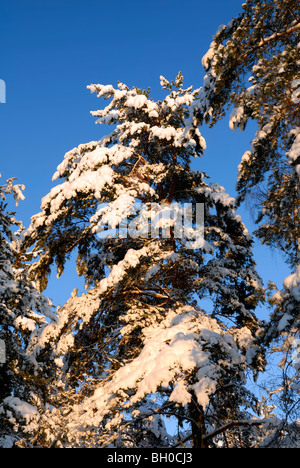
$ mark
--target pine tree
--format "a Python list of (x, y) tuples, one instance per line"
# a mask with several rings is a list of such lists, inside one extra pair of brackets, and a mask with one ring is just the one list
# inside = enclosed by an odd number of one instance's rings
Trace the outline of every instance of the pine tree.
[[(252, 239), (235, 210), (235, 202), (219, 184), (207, 184), (205, 174), (191, 169), (192, 159), (203, 154), (206, 146), (195, 115), (203, 90), (182, 89), (183, 79), (180, 73), (173, 83), (161, 77), (161, 85), (168, 93), (164, 100), (156, 102), (150, 98), (150, 92), (119, 83), (117, 90), (113, 86), (91, 85), (90, 90), (110, 102), (104, 109), (93, 113), (98, 123), (112, 125), (112, 132), (101, 140), (82, 145), (66, 154), (54, 177), (62, 181), (42, 200), (42, 212), (34, 217), (24, 245), (41, 254), (30, 270), (31, 277), (44, 289), (54, 263), (60, 276), (69, 257), (77, 248), (77, 271), (85, 277), (87, 292), (79, 297), (76, 289), (65, 306), (58, 313), (57, 321), (44, 328), (35, 344), (40, 351), (50, 346), (59, 371), (56, 383), (57, 399), (51, 412), (53, 430), (46, 443), (53, 446), (119, 447), (165, 447), (188, 443), (194, 447), (214, 446), (227, 440), (224, 435), (229, 431), (233, 439), (250, 446), (254, 439), (252, 427), (262, 424), (250, 416), (257, 410), (257, 401), (246, 386), (246, 372), (256, 373), (263, 369), (264, 359), (259, 340), (263, 325), (255, 316), (256, 305), (264, 299), (264, 291), (251, 253)], [(204, 239), (200, 229), (195, 229), (195, 212), (188, 218), (191, 222), (179, 229), (179, 214), (185, 212), (185, 204), (205, 206)], [(124, 220), (129, 228), (126, 236)]]
[(51, 309), (51, 304), (48, 299), (38, 293), (34, 284), (27, 279), (26, 270), (22, 265), (22, 255), (19, 248), (18, 235), (13, 231), (22, 229), (21, 223), (15, 221), (14, 214), (7, 211), (6, 199), (8, 194), (13, 194), (17, 202), (20, 198), (24, 198), (22, 191), (23, 186), (14, 184), (14, 179), (10, 179), (6, 184), (0, 187), (0, 334), (2, 357), (0, 364), (0, 448), (10, 448), (17, 444), (25, 445), (32, 436), (33, 432), (38, 430), (38, 422), (40, 417), (38, 409), (38, 402), (42, 397), (44, 385), (43, 381), (44, 375), (37, 372), (42, 363), (37, 364), (35, 356), (28, 352), (30, 341), (40, 328), (47, 323), (46, 318), (53, 319), (54, 315)]
[[(224, 116), (227, 108), (233, 104), (234, 108), (230, 118), (230, 126), (233, 130), (244, 129), (248, 121), (252, 119), (258, 123), (258, 130), (252, 142), (251, 149), (244, 154), (240, 165), (237, 186), (239, 203), (247, 199), (258, 206), (257, 221), (259, 227), (256, 233), (263, 243), (280, 249), (284, 254), (293, 272), (284, 282), (283, 290), (275, 293), (269, 300), (274, 308), (265, 342), (283, 339), (282, 344), (278, 349), (285, 354), (293, 355), (296, 341), (299, 337), (300, 287), (300, 116), (299, 110), (300, 96), (300, 8), (298, 0), (247, 0), (243, 5), (243, 12), (226, 26), (220, 28), (208, 52), (203, 59), (203, 65), (207, 72), (203, 92), (206, 97), (205, 105), (199, 110), (201, 117), (214, 124), (220, 118)], [(290, 394), (298, 372), (297, 368), (293, 377), (283, 379), (283, 398)], [(291, 407), (295, 408), (294, 398)], [(286, 363), (293, 363), (287, 358)]]
[(224, 115), (227, 106), (233, 103), (235, 107), (230, 120), (231, 129), (244, 128), (250, 118), (257, 121), (259, 129), (252, 143), (252, 150), (245, 153), (241, 163), (238, 182), (239, 200), (242, 201), (265, 182), (268, 190), (261, 190), (257, 200), (261, 200), (262, 208), (258, 218), (259, 222), (266, 218), (268, 222), (260, 227), (258, 234), (264, 243), (276, 246), (283, 249), (293, 267), (298, 261), (299, 217), (299, 98), (299, 43), (300, 39), (299, 10), (299, 1), (263, 1), (249, 0), (243, 6), (244, 12), (226, 26), (221, 28), (204, 59), (203, 64), (207, 71), (204, 88), (207, 100), (203, 113), (207, 119), (211, 113), (212, 123)]

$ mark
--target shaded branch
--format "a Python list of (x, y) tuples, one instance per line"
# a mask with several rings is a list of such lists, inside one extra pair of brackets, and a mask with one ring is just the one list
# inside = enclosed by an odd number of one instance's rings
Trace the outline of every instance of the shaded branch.
[[(209, 434), (203, 436), (203, 442), (206, 442), (212, 439), (218, 435), (223, 433), (235, 427), (250, 426), (259, 426), (263, 425), (264, 421), (253, 420), (255, 421), (233, 421), (223, 426), (222, 426)], [(184, 444), (192, 439), (195, 435), (191, 434), (172, 447), (175, 448), (179, 446)]]

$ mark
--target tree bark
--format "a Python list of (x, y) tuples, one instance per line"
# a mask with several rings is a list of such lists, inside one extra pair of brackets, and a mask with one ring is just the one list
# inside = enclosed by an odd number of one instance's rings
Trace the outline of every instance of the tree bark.
[(197, 399), (195, 394), (193, 394), (191, 402), (189, 406), (190, 413), (190, 417), (192, 420), (192, 436), (191, 438), (193, 442), (193, 448), (208, 448), (207, 442), (205, 438), (206, 433), (205, 424), (204, 412), (202, 407), (197, 403)]

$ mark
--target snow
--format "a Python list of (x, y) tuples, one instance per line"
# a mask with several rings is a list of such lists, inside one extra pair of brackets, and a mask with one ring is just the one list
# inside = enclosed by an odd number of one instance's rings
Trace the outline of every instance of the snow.
[(58, 311), (56, 321), (45, 325), (38, 334), (34, 336), (32, 340), (31, 353), (36, 356), (42, 349), (46, 347), (48, 343), (56, 339), (60, 336), (61, 331), (69, 321), (70, 328), (70, 333), (63, 335), (57, 343), (55, 358), (58, 358), (69, 351), (74, 346), (74, 337), (72, 333), (72, 321), (71, 317), (73, 317), (74, 327), (78, 320), (81, 322), (80, 326), (81, 330), (87, 322), (88, 323), (93, 315), (101, 307), (101, 297), (108, 289), (117, 285), (123, 278), (129, 269), (136, 267), (142, 258), (151, 256), (160, 251), (158, 245), (154, 244), (136, 251), (132, 249), (128, 250), (123, 260), (113, 266), (107, 278), (104, 278), (98, 285), (96, 289), (85, 294), (80, 297), (75, 296), (70, 298), (65, 307)]
[(297, 128), (290, 133), (292, 134), (296, 134), (296, 137), (292, 146), (288, 154), (290, 164), (294, 166), (295, 167), (295, 171), (298, 176), (300, 183), (300, 164), (295, 165), (296, 161), (300, 160), (300, 128)]
[(109, 125), (117, 121), (119, 117), (120, 114), (118, 110), (111, 110), (107, 115), (101, 116), (101, 117), (97, 119), (96, 123), (99, 124)]
[(170, 82), (165, 78), (162, 76), (160, 76), (160, 84), (163, 89), (165, 89), (169, 87), (170, 86)]
[[(174, 147), (186, 147), (186, 148), (190, 147), (192, 148), (196, 147), (196, 142), (194, 138), (189, 137), (185, 129), (177, 129), (171, 126), (165, 127), (161, 127), (155, 126), (151, 128), (151, 134), (153, 138), (157, 138), (161, 140), (166, 140), (170, 142), (173, 140)], [(202, 137), (201, 142), (201, 147), (205, 146), (205, 141)], [(201, 139), (201, 134), (200, 137)]]
[(217, 381), (212, 379), (208, 377), (203, 377), (200, 381), (193, 386), (194, 391), (196, 395), (199, 405), (201, 405), (205, 410), (209, 404), (210, 400), (210, 396), (215, 393), (217, 386)]
[(289, 314), (285, 313), (278, 323), (277, 328), (279, 332), (281, 332), (287, 328), (290, 324), (290, 323), (293, 319), (293, 317)]
[(254, 96), (257, 89), (257, 85), (253, 85), (251, 86), (247, 89), (248, 96), (249, 95), (251, 97), (253, 97)]
[[(119, 123), (111, 135), (100, 140), (81, 145), (65, 154), (64, 160), (58, 167), (52, 180), (64, 179), (63, 183), (56, 186), (51, 191), (42, 201), (42, 212), (33, 217), (31, 225), (26, 234), (28, 238), (34, 231), (44, 226), (51, 226), (61, 216), (65, 216), (71, 200), (82, 197), (86, 199), (93, 198), (103, 201), (103, 192), (115, 186), (119, 197), (119, 205), (128, 196), (124, 209), (114, 208), (119, 220), (124, 214), (124, 220), (129, 213), (132, 197), (141, 198), (146, 194), (156, 197), (155, 191), (146, 183), (134, 177), (131, 181), (132, 190), (125, 190), (119, 175), (114, 168), (122, 163), (136, 157), (141, 136), (144, 132), (152, 140), (159, 139), (162, 145), (172, 144), (175, 148), (183, 148), (190, 151), (196, 157), (195, 149), (200, 146), (204, 151), (206, 143), (199, 130), (194, 114), (199, 103), (199, 90), (192, 91), (192, 87), (187, 90), (172, 91), (163, 102), (155, 102), (135, 88), (130, 90), (124, 85), (120, 83), (117, 89), (110, 85), (92, 85), (88, 87), (100, 97), (107, 99), (112, 98), (111, 102), (102, 110), (91, 113), (98, 118), (97, 122), (103, 124)], [(182, 123), (177, 126), (163, 124), (157, 125), (157, 119), (162, 111), (167, 112), (167, 120), (171, 109), (182, 112)], [(113, 218), (109, 216), (109, 211), (93, 214), (90, 221), (94, 233), (102, 232), (104, 224)], [(138, 122), (135, 115), (137, 111), (142, 112), (155, 121), (151, 124), (141, 118)], [(162, 76), (161, 81), (167, 86), (168, 82)], [(202, 247), (198, 238), (198, 248)], [(114, 142), (112, 146), (107, 143)], [(152, 163), (151, 169), (155, 167)]]
[(92, 91), (90, 92), (97, 92), (97, 96), (99, 97), (103, 97), (108, 98), (114, 93), (114, 89), (112, 85), (105, 85), (101, 86), (91, 85), (90, 86), (86, 87)]
[(3, 449), (12, 449), (14, 445), (15, 441), (15, 438), (10, 436), (0, 436), (0, 447)]
[[(104, 229), (108, 226), (111, 230), (115, 230), (116, 228), (124, 223), (126, 227), (126, 231), (123, 236), (127, 238), (127, 219), (131, 214), (136, 214), (138, 209), (136, 201), (137, 192), (130, 190), (121, 194), (113, 203), (100, 203), (96, 213), (90, 220), (92, 224), (94, 224), (93, 230), (100, 238), (103, 233), (104, 238), (108, 235), (108, 231)], [(118, 236), (123, 237), (122, 227)], [(150, 189), (148, 185), (146, 189)]]
[(147, 97), (144, 95), (139, 95), (135, 96), (130, 96), (126, 101), (126, 105), (129, 107), (133, 107), (136, 109), (138, 109), (144, 107), (148, 101)]
[(36, 323), (34, 320), (24, 317), (17, 317), (15, 321), (15, 324), (18, 329), (25, 330), (32, 332), (36, 330)]
[(170, 396), (169, 401), (178, 403), (180, 405), (184, 406), (188, 405), (191, 401), (192, 400), (192, 396), (190, 392), (188, 391), (188, 387), (185, 381), (184, 380), (180, 380), (176, 385), (173, 391)]
[[(188, 307), (181, 307), (181, 310), (170, 310), (167, 316), (160, 324), (156, 323), (143, 330), (144, 346), (139, 356), (116, 371), (111, 380), (102, 384), (95, 390), (94, 395), (81, 404), (74, 407), (73, 412), (70, 417), (69, 428), (80, 431), (82, 426), (98, 425), (102, 419), (110, 413), (115, 401), (119, 401), (120, 395), (124, 395), (123, 409), (138, 404), (148, 395), (155, 394), (160, 386), (166, 388), (176, 379), (176, 385), (170, 396), (169, 400), (183, 406), (188, 405), (191, 400), (192, 391), (196, 394), (199, 405), (206, 409), (209, 404), (211, 395), (215, 393), (218, 383), (218, 379), (233, 366), (243, 366), (243, 357), (240, 353), (232, 334), (224, 331), (215, 320), (206, 315)], [(192, 371), (197, 368), (196, 377), (198, 381), (190, 386), (180, 375), (188, 371)], [(218, 363), (211, 361), (211, 350), (218, 346), (223, 357)], [(252, 341), (248, 339), (248, 347), (252, 345)], [(248, 333), (240, 331), (242, 336)]]
[(26, 421), (26, 423), (27, 427), (30, 423), (30, 422), (35, 421), (39, 419), (39, 414), (37, 408), (27, 403), (22, 401), (19, 398), (11, 396), (4, 399), (3, 404), (9, 406), (11, 409), (13, 411)]
[(243, 106), (239, 106), (234, 108), (230, 116), (229, 123), (229, 127), (230, 129), (235, 131), (240, 125), (244, 118), (244, 108)]
[(214, 42), (212, 42), (208, 51), (203, 57), (202, 60), (202, 66), (206, 69), (208, 69), (212, 60), (213, 59), (216, 52), (216, 43)]
[[(151, 128), (151, 132), (154, 138), (155, 137), (156, 137), (160, 139), (166, 139), (167, 141), (171, 141), (171, 139), (176, 137), (177, 133), (176, 129), (173, 127), (161, 127), (155, 126)], [(179, 131), (180, 135), (182, 135), (182, 131)]]
[(220, 203), (225, 206), (229, 207), (233, 207), (235, 204), (235, 199), (228, 194), (225, 189), (225, 188), (220, 185), (216, 183), (214, 183), (209, 186), (204, 188), (200, 188), (196, 190), (198, 191), (196, 192), (205, 194), (205, 196), (211, 198), (216, 203)]
[(294, 274), (291, 275), (284, 280), (284, 288), (289, 291), (294, 298), (299, 302), (300, 302), (300, 265), (298, 265)]
[(293, 132), (296, 133), (296, 137), (294, 142), (288, 154), (289, 158), (291, 162), (295, 162), (300, 156), (300, 128), (297, 129)]
[[(115, 174), (112, 168), (107, 165), (103, 165), (102, 167), (96, 170), (85, 170), (80, 176), (76, 177), (76, 174), (73, 174), (69, 181), (57, 186), (51, 190), (50, 194), (43, 198), (42, 203), (42, 209), (45, 210), (49, 207), (52, 215), (47, 217), (46, 224), (50, 225), (55, 220), (59, 214), (59, 211), (64, 202), (73, 198), (77, 198), (78, 194), (86, 194), (93, 193), (96, 198), (101, 198), (101, 192), (106, 185), (111, 186), (115, 178)], [(38, 217), (34, 217), (32, 221), (33, 225), (42, 222)]]
[(13, 195), (15, 199), (16, 203), (16, 206), (18, 206), (20, 200), (24, 201), (25, 199), (25, 197), (23, 193), (23, 190), (25, 190), (25, 186), (23, 185), (16, 185), (12, 187), (13, 193)]
[(243, 173), (243, 172), (245, 168), (251, 160), (252, 151), (246, 151), (243, 155), (242, 159), (238, 167), (238, 180), (242, 177)]

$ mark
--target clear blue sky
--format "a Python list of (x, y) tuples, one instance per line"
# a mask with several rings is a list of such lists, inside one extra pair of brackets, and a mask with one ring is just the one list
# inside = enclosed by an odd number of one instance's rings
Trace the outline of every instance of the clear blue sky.
[[(130, 86), (151, 87), (154, 100), (161, 97), (159, 82), (160, 74), (172, 80), (180, 70), (184, 74), (186, 86), (201, 86), (204, 74), (201, 64), (201, 58), (206, 52), (219, 25), (225, 24), (241, 11), (242, 0), (126, 0), (0, 0), (0, 30), (1, 46), (0, 79), (5, 80), (7, 88), (7, 104), (0, 104), (0, 146), (2, 183), (7, 177), (17, 177), (20, 183), (26, 184), (26, 201), (21, 203), (16, 215), (28, 226), (31, 216), (39, 211), (41, 198), (47, 194), (52, 186), (52, 176), (66, 152), (82, 143), (102, 138), (104, 128), (95, 125), (89, 112), (98, 108), (103, 104), (85, 88), (91, 83), (116, 84), (118, 80)], [(195, 168), (206, 171), (214, 182), (221, 183), (233, 196), (238, 166), (243, 153), (247, 150), (255, 128), (252, 124), (245, 133), (234, 133), (228, 129), (228, 121), (224, 120), (212, 130), (204, 127), (202, 132), (208, 143), (208, 149), (204, 158), (196, 162)], [(272, 279), (280, 284), (288, 272), (278, 255), (258, 246), (255, 250), (259, 271), (265, 281)], [(48, 293), (56, 303), (63, 302), (76, 285), (70, 268), (60, 282), (52, 281)], [(242, 209), (245, 221), (251, 231), (253, 226), (247, 211)]]

